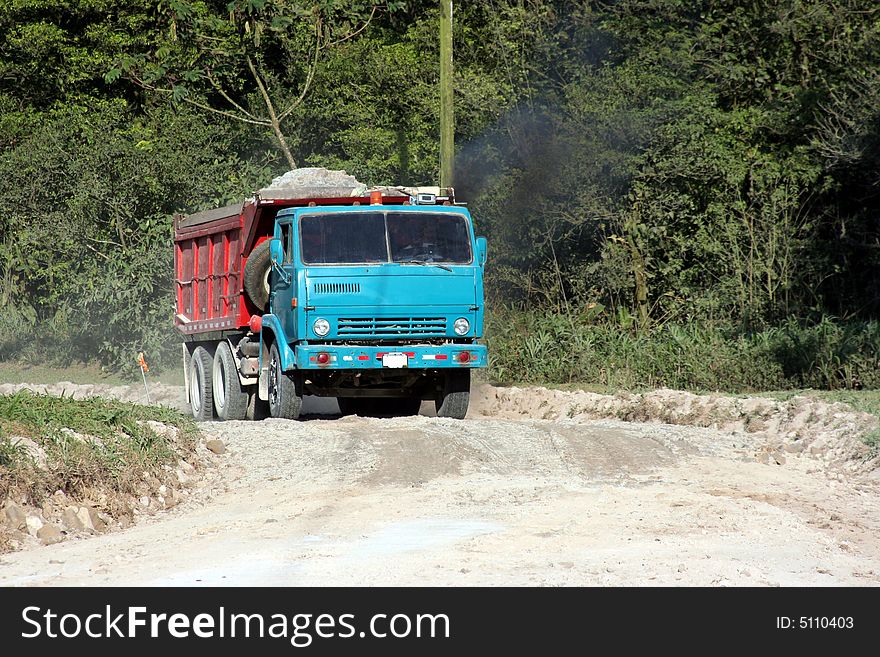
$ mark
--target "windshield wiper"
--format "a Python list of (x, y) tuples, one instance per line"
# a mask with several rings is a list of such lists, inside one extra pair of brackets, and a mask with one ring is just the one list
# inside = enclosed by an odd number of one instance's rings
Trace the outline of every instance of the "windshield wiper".
[(437, 263), (423, 261), (417, 260), (403, 260), (401, 261), (396, 261), (400, 264), (414, 264), (424, 266), (428, 266), (428, 265), (437, 267), (447, 271), (452, 272), (453, 270), (448, 266)]

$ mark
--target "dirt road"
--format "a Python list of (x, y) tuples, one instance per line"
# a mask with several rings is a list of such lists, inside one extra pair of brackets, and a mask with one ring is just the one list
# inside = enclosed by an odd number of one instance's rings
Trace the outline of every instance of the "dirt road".
[[(875, 586), (880, 584), (880, 486), (873, 463), (858, 455), (856, 435), (876, 420), (830, 407), (738, 405), (738, 422), (726, 422), (716, 403), (713, 412), (721, 419), (709, 427), (591, 418), (638, 415), (637, 409), (665, 406), (660, 402), (528, 389), (507, 391), (485, 387), (475, 397), (470, 418), (462, 422), (432, 417), (385, 419), (310, 415), (306, 420), (210, 423), (204, 429), (228, 445), (223, 464), (190, 501), (119, 532), (4, 555), (0, 561), (0, 585), (600, 585)], [(666, 422), (678, 422), (687, 413), (691, 424), (711, 424), (698, 414), (700, 397), (679, 395), (668, 399)], [(806, 422), (807, 412), (828, 419), (818, 424)], [(311, 410), (335, 412), (333, 401)]]

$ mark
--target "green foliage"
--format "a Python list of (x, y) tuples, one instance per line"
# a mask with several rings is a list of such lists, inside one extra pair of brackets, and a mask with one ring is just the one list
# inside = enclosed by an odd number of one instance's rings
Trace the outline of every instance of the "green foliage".
[(142, 422), (157, 421), (176, 427), (182, 434), (184, 440), (194, 440), (197, 433), (194, 423), (180, 413), (164, 407), (140, 405), (94, 397), (78, 400), (63, 396), (42, 395), (22, 391), (11, 395), (0, 395), (0, 425), (8, 433), (14, 428), (21, 435), (41, 437), (54, 436), (62, 428), (110, 441), (116, 438), (129, 441), (141, 451), (149, 451), (151, 445), (163, 445), (166, 439), (156, 433)]
[(556, 74), (530, 100), (528, 112), (515, 112), (479, 144), (464, 147), (461, 161), (473, 184), (462, 185), (492, 243), (492, 285), (503, 299), (565, 310), (599, 302), (614, 314), (629, 314), (640, 328), (701, 320), (754, 329), (772, 326), (792, 315), (816, 322), (822, 315), (877, 317), (877, 239), (880, 124), (878, 120), (880, 31), (872, 3), (776, 2), (687, 3), (676, 0), (627, 0), (610, 6), (552, 18), (549, 28), (572, 42), (593, 44), (577, 53), (565, 46), (554, 48), (544, 73)]
[(24, 105), (42, 109), (50, 107), (58, 100), (76, 101), (84, 96), (98, 95), (105, 97), (115, 95), (101, 84), (106, 71), (120, 51), (139, 47), (161, 37), (152, 16), (154, 3), (147, 0), (116, 2), (112, 0), (9, 0), (0, 4), (0, 95), (13, 95)]
[[(157, 23), (168, 32), (168, 37), (139, 47), (134, 43), (108, 69), (104, 80), (111, 82), (123, 76), (152, 94), (167, 98), (176, 106), (186, 103), (192, 108), (263, 129), (273, 136), (275, 144), (293, 168), (296, 164), (288, 140), (288, 124), (297, 122), (295, 112), (309, 95), (319, 65), (338, 44), (356, 39), (372, 21), (381, 6), (364, 2), (339, 2), (335, 0), (233, 0), (226, 2), (193, 2), (177, 0), (159, 7)], [(384, 11), (393, 11), (399, 4), (384, 5)]]
[(2, 429), (0, 429), (0, 468), (14, 468), (27, 460), (27, 453), (21, 442), (4, 435)]
[[(78, 400), (23, 391), (0, 397), (0, 496), (6, 497), (12, 489), (24, 487), (34, 502), (58, 489), (79, 497), (91, 487), (104, 485), (115, 491), (131, 493), (145, 471), (156, 472), (164, 465), (172, 464), (193, 450), (197, 439), (197, 429), (191, 420), (168, 408), (143, 406), (97, 398)], [(45, 464), (38, 468), (22, 443), (11, 436), (27, 437), (45, 453)], [(148, 421), (156, 421), (177, 429), (177, 437), (172, 441), (165, 433), (159, 434), (150, 427)]]
[(106, 364), (134, 369), (137, 351), (145, 351), (154, 362), (169, 356), (176, 337), (171, 330), (174, 296), (171, 223), (174, 212), (190, 212), (239, 199), (267, 176), (265, 167), (240, 161), (230, 150), (220, 157), (215, 150), (223, 135), (214, 127), (193, 115), (156, 112), (135, 120), (121, 103), (94, 102), (89, 108), (59, 110), (48, 113), (43, 124), (0, 159), (0, 172), (7, 184), (0, 191), (0, 213), (7, 218), (6, 232), (0, 246), (0, 277), (9, 283), (2, 295), (12, 306), (1, 319), (0, 356), (38, 354), (62, 362), (97, 359)]
[[(684, 312), (749, 321), (771, 320), (805, 310), (797, 305), (809, 300), (798, 294), (815, 279), (823, 264), (822, 257), (806, 257), (815, 219), (803, 210), (804, 203), (820, 181), (822, 169), (802, 152), (764, 145), (756, 127), (764, 118), (759, 110), (723, 112), (701, 99), (691, 99), (691, 105), (681, 118), (662, 126), (633, 183), (632, 204), (627, 213), (631, 220), (628, 227), (648, 259), (649, 283), (660, 302), (658, 310), (668, 316), (678, 316)], [(675, 298), (675, 305), (683, 307), (670, 307), (669, 300)]]
[[(538, 308), (546, 322), (515, 318), (521, 338), (497, 324), (492, 348), (497, 373), (549, 380), (661, 385), (754, 388), (784, 385), (875, 386), (872, 322), (880, 316), (880, 74), (880, 23), (875, 2), (622, 0), (611, 4), (567, 0), (496, 1), (455, 7), (456, 190), (491, 243), (487, 286), (496, 307)], [(334, 0), (207, 0), (203, 1), (19, 0), (0, 3), (0, 303), (0, 359), (99, 359), (107, 365), (134, 367), (133, 354), (145, 349), (151, 361), (173, 360), (170, 216), (237, 200), (295, 162), (345, 169), (371, 184), (436, 184), (439, 146), (438, 6), (430, 2), (345, 3)], [(531, 364), (523, 370), (509, 349), (524, 350)], [(594, 351), (617, 366), (601, 368)]]
[(621, 317), (596, 318), (585, 315), (519, 311), (501, 308), (492, 313), (487, 331), (490, 351), (490, 377), (499, 382), (570, 383), (579, 382), (619, 389), (648, 389), (660, 387), (705, 391), (746, 392), (795, 388), (837, 389), (872, 389), (880, 387), (880, 322), (840, 322), (827, 318), (814, 325), (802, 325), (792, 319), (779, 328), (753, 333), (741, 333), (731, 328), (692, 322), (685, 324), (670, 323), (651, 332), (638, 332)]

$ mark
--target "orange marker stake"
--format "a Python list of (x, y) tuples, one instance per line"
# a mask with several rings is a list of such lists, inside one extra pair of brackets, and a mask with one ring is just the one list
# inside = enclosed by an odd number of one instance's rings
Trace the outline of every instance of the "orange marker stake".
[(139, 351), (137, 358), (137, 363), (141, 368), (143, 381), (144, 383), (147, 402), (148, 404), (151, 403), (147, 384), (145, 375), (149, 368), (145, 360), (144, 353)]

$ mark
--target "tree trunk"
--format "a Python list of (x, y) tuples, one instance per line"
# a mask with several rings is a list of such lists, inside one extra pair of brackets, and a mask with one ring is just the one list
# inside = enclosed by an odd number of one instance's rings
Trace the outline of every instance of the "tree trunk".
[(440, 187), (452, 187), (454, 183), (454, 114), (453, 75), (452, 0), (441, 0), (440, 7), (440, 145)]
[(256, 69), (250, 56), (247, 56), (247, 63), (250, 71), (259, 89), (262, 96), (268, 112), (271, 125), (277, 141), (291, 169), (297, 169), (297, 164), (290, 150), (285, 137), (281, 129), (280, 120), (275, 111), (274, 105), (269, 96), (266, 88), (261, 78)]
[(650, 321), (649, 314), (647, 275), (644, 258), (638, 246), (636, 238), (636, 229), (639, 217), (639, 207), (637, 201), (627, 217), (624, 227), (626, 234), (626, 240), (631, 253), (632, 263), (632, 269), (634, 276), (634, 298), (639, 325), (639, 330), (643, 331), (647, 329)]
[(275, 136), (284, 155), (288, 162), (290, 169), (296, 169), (297, 165), (290, 150), (280, 126), (280, 123), (275, 116), (274, 112), (270, 112), (270, 118)]

